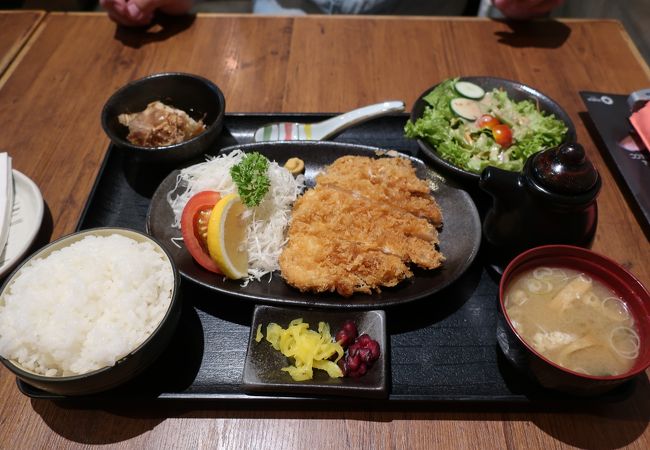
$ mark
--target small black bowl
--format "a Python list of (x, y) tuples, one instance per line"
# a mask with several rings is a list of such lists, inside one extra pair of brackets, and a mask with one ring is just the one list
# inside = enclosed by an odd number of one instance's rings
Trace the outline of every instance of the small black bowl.
[[(140, 161), (171, 164), (190, 160), (208, 151), (216, 140), (222, 129), (225, 111), (225, 99), (221, 90), (211, 81), (197, 75), (175, 72), (154, 74), (132, 82), (119, 89), (108, 99), (101, 113), (102, 127), (114, 145)], [(127, 140), (128, 128), (120, 123), (118, 119), (119, 114), (143, 111), (149, 103), (157, 100), (184, 111), (196, 120), (203, 120), (207, 130), (189, 140), (173, 145), (158, 147), (145, 147), (132, 144)]]
[(67, 396), (83, 396), (105, 391), (123, 384), (138, 375), (153, 363), (167, 347), (173, 336), (181, 315), (180, 278), (170, 254), (153, 238), (141, 232), (123, 228), (95, 228), (67, 235), (51, 243), (35, 253), (16, 269), (5, 282), (0, 291), (0, 305), (4, 303), (4, 297), (17, 275), (35, 259), (45, 257), (90, 235), (103, 236), (118, 234), (140, 242), (151, 242), (169, 264), (169, 269), (173, 274), (173, 284), (170, 303), (160, 323), (142, 343), (120, 359), (113, 366), (107, 366), (91, 372), (69, 376), (47, 376), (35, 373), (21, 366), (18, 362), (0, 356), (0, 361), (18, 378), (28, 384), (47, 392)]
[[(574, 125), (569, 116), (557, 102), (534, 88), (518, 82), (500, 78), (487, 76), (469, 76), (460, 78), (460, 80), (472, 82), (478, 85), (488, 92), (496, 88), (501, 88), (505, 90), (510, 98), (515, 101), (531, 100), (537, 103), (542, 111), (553, 115), (565, 123), (568, 129), (564, 142), (574, 142), (576, 138), (576, 133)], [(447, 161), (425, 140), (418, 137), (417, 141), (420, 148), (429, 161), (443, 173), (450, 176), (460, 182), (474, 186), (478, 184), (480, 174), (465, 170)], [(424, 98), (438, 85), (434, 85), (423, 92), (413, 104), (410, 119), (413, 123), (422, 116), (427, 105)]]

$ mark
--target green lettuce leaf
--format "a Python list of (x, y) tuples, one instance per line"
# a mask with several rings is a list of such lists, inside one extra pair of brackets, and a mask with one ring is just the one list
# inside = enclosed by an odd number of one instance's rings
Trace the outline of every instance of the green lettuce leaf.
[(541, 112), (533, 101), (527, 100), (516, 102), (509, 98), (503, 89), (495, 89), (487, 93), (481, 103), (482, 109), (510, 126), (513, 133), (513, 145), (504, 149), (495, 142), (489, 130), (480, 130), (474, 122), (464, 120), (456, 115), (450, 107), (451, 100), (459, 96), (453, 87), (458, 78), (446, 79), (423, 98), (426, 103), (422, 117), (414, 121), (408, 120), (404, 129), (406, 137), (422, 139), (432, 146), (441, 157), (460, 168), (477, 174), (489, 165), (512, 171), (521, 171), (527, 158), (541, 150), (559, 145), (564, 139), (568, 129), (564, 123), (553, 115)]

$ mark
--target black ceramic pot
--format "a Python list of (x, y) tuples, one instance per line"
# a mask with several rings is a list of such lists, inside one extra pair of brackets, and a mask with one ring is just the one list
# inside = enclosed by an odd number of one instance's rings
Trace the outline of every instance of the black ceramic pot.
[(559, 244), (589, 247), (596, 231), (598, 215), (596, 199), (601, 187), (601, 177), (586, 156), (583, 147), (576, 143), (568, 143), (539, 153), (528, 159), (521, 173), (507, 171), (494, 167), (487, 167), (480, 176), (479, 187), (493, 197), (493, 207), (487, 212), (482, 228), (492, 265), (500, 272), (518, 254), (528, 249), (542, 245)]

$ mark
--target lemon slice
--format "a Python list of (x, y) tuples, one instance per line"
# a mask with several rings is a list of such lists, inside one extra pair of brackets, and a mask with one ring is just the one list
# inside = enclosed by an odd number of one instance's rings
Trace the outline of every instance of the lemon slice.
[(246, 210), (238, 195), (233, 193), (225, 196), (216, 203), (209, 218), (207, 237), (208, 251), (211, 257), (219, 267), (225, 276), (232, 279), (238, 279), (246, 277), (248, 273), (248, 256), (245, 245), (246, 235), (246, 225), (243, 215)]

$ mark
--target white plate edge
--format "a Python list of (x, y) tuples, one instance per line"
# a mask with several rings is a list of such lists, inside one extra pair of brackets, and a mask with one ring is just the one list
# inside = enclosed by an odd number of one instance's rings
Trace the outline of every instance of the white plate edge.
[(16, 264), (25, 254), (34, 241), (42, 223), (44, 212), (44, 201), (39, 188), (31, 179), (16, 169), (12, 170), (16, 185), (15, 194), (17, 196), (19, 191), (18, 184), (21, 183), (25, 187), (30, 200), (35, 206), (35, 219), (33, 227), (29, 230), (28, 238), (15, 256), (5, 261), (0, 267), (0, 277), (4, 275), (13, 268)]

